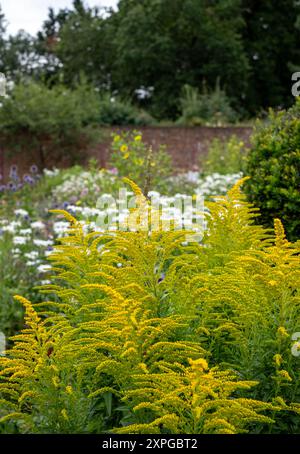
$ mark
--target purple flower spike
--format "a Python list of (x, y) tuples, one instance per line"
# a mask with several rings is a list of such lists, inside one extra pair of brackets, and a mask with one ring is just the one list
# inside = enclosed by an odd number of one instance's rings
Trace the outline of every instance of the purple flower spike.
[(23, 177), (24, 182), (31, 184), (34, 182), (33, 178), (27, 174), (26, 173)]
[(30, 172), (34, 174), (36, 174), (38, 172), (38, 168), (35, 164), (30, 167)]
[(15, 179), (17, 177), (18, 171), (17, 167), (16, 165), (12, 165), (10, 168), (10, 170), (9, 175), (11, 179)]

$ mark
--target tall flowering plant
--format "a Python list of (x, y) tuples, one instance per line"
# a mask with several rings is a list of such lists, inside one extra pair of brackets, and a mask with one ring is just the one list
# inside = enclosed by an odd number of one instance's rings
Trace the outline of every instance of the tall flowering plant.
[(160, 146), (158, 150), (154, 151), (147, 144), (143, 142), (142, 134), (136, 131), (122, 132), (122, 134), (113, 136), (111, 160), (110, 161), (112, 167), (118, 169), (118, 174), (122, 177), (128, 177), (136, 182), (146, 192), (152, 187), (159, 187), (163, 180), (165, 178), (171, 174), (171, 159), (164, 146)]

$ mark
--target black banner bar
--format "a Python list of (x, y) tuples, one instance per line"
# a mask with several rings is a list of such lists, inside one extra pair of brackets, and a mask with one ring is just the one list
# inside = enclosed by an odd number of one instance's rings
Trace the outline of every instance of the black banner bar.
[[(213, 448), (222, 450), (227, 449), (239, 451), (244, 448), (251, 449), (270, 450), (273, 444), (275, 448), (294, 449), (299, 449), (300, 443), (300, 435), (109, 435), (10, 435), (2, 434), (0, 437), (0, 453), (11, 452), (11, 448), (22, 449), (27, 448), (40, 450), (44, 447), (53, 450), (54, 454), (60, 448), (69, 449), (74, 447), (85, 454), (112, 450), (135, 453), (147, 450), (160, 450), (164, 449), (171, 450), (188, 450), (191, 452), (201, 452), (206, 453)], [(3, 451), (6, 447), (10, 451)]]

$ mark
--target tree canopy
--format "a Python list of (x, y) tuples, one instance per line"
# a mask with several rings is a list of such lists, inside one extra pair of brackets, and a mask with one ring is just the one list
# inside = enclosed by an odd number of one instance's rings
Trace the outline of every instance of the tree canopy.
[(294, 101), (290, 93), (292, 67), (299, 67), (300, 9), (299, 3), (292, 0), (281, 2), (273, 0), (175, 0), (119, 0), (118, 10), (93, 8), (86, 6), (82, 0), (74, 0), (72, 8), (61, 9), (56, 13), (50, 7), (48, 16), (37, 36), (32, 37), (23, 32), (13, 37), (5, 35), (5, 18), (0, 15), (0, 48), (2, 57), (0, 61), (1, 71), (10, 74), (13, 79), (28, 76), (54, 84), (64, 83), (71, 87), (76, 85), (82, 76), (102, 92), (118, 95), (147, 110), (158, 119), (174, 119), (180, 117), (180, 101), (184, 87), (188, 85), (201, 91), (204, 85), (209, 90), (213, 90), (217, 82), (229, 98), (232, 106), (241, 116), (248, 117), (270, 107), (287, 107)]

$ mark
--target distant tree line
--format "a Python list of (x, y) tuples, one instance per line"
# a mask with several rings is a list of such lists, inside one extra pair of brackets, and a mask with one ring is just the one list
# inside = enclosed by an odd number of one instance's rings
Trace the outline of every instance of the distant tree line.
[(81, 0), (74, 0), (72, 9), (62, 9), (56, 13), (51, 8), (39, 34), (31, 36), (23, 31), (14, 36), (7, 36), (5, 16), (0, 16), (0, 69), (10, 80), (19, 81), (28, 78), (44, 82), (49, 86), (64, 84), (70, 87), (75, 86), (83, 78), (101, 93), (120, 97), (145, 110), (158, 120), (169, 119), (174, 120), (180, 116), (180, 101), (187, 86), (192, 87), (200, 93), (214, 90), (217, 84), (221, 93), (226, 93), (233, 109), (242, 118), (252, 117), (270, 107), (287, 107), (293, 103), (291, 92), (291, 73), (300, 69), (300, 2), (290, 0), (119, 0), (118, 10), (90, 8)]

